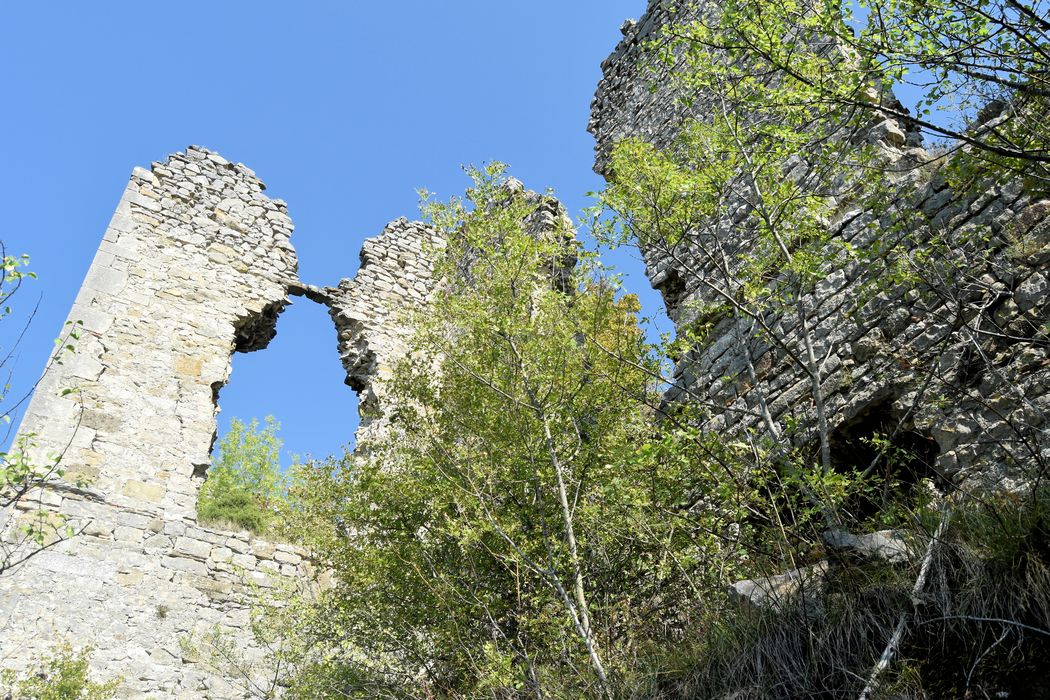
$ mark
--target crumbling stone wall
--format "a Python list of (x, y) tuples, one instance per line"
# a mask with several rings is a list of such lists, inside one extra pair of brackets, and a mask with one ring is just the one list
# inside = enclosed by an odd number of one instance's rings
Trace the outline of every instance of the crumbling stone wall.
[(362, 445), (383, 431), (382, 417), (389, 411), (383, 399), (383, 381), (390, 379), (393, 366), (408, 350), (410, 315), (424, 306), (433, 288), (434, 253), (443, 247), (443, 241), (429, 225), (400, 218), (388, 224), (380, 235), (366, 240), (360, 254), (360, 268), (353, 279), (344, 279), (335, 287), (328, 287), (317, 292), (317, 298), (328, 306), (338, 334), (339, 355), (346, 371), (346, 384), (358, 392), (360, 421), (355, 444)]
[[(391, 409), (384, 395), (384, 383), (391, 378), (394, 366), (410, 349), (412, 315), (425, 309), (438, 282), (435, 278), (434, 260), (446, 246), (442, 236), (426, 223), (399, 218), (389, 223), (379, 235), (365, 240), (360, 255), (360, 268), (353, 279), (343, 279), (336, 287), (304, 287), (300, 293), (328, 306), (338, 333), (340, 358), (346, 371), (346, 384), (358, 392), (360, 420), (355, 442), (358, 447), (366, 445), (369, 439), (381, 436), (388, 426), (384, 419)], [(503, 188), (507, 197), (522, 197), (531, 212), (523, 223), (526, 231), (535, 236), (545, 236), (557, 231), (571, 238), (575, 236), (571, 221), (558, 199), (529, 190), (519, 181), (510, 177)], [(576, 262), (575, 258), (556, 262), (552, 269), (552, 278), (557, 285), (569, 275)]]
[[(902, 226), (917, 251), (937, 237), (954, 259), (954, 276), (876, 290), (878, 268), (848, 260), (830, 245), (825, 275), (801, 301), (805, 319), (824, 367), (822, 389), (840, 460), (851, 461), (861, 456), (843, 446), (857, 442), (856, 430), (893, 431), (917, 444), (930, 472), (942, 478), (991, 485), (1010, 484), (1018, 466), (1050, 461), (1047, 415), (1050, 410), (1050, 348), (1046, 333), (1050, 244), (1050, 201), (1026, 192), (1017, 178), (985, 182), (975, 189), (955, 193), (948, 185), (943, 162), (916, 168), (931, 159), (916, 134), (900, 122), (875, 117), (866, 138), (878, 150), (887, 184), (896, 193), (890, 206), (875, 212), (844, 198), (826, 222), (832, 237), (866, 251), (879, 236), (899, 236)], [(706, 341), (680, 360), (670, 396), (708, 406), (707, 427), (761, 434), (801, 426), (796, 438), (813, 444), (816, 418), (811, 383), (803, 368), (755, 329), (749, 318), (717, 317)], [(652, 0), (641, 19), (623, 24), (623, 39), (603, 65), (603, 75), (593, 102), (589, 129), (596, 139), (596, 171), (609, 177), (610, 151), (622, 139), (635, 136), (662, 148), (670, 145), (687, 117), (704, 116), (704, 98), (693, 94), (689, 109), (679, 102), (666, 68), (651, 60), (645, 46), (673, 19), (664, 1)], [(705, 282), (718, 279), (716, 271), (694, 244), (669, 247), (647, 246), (642, 251), (650, 281), (662, 294), (672, 319), (681, 330), (718, 301)], [(741, 200), (726, 219), (712, 222), (710, 227), (733, 255), (746, 256), (748, 206)], [(799, 315), (786, 313), (764, 319), (793, 354), (804, 354)], [(717, 7), (700, 2), (686, 11), (717, 17)]]
[[(104, 678), (122, 676), (121, 697), (243, 698), (247, 667), (264, 658), (249, 628), (249, 602), (254, 590), (311, 584), (315, 573), (305, 553), (291, 546), (197, 524), (196, 497), (206, 474), (215, 437), (218, 392), (230, 376), (232, 352), (262, 350), (275, 335), (277, 318), (293, 294), (327, 305), (335, 325), (347, 384), (360, 395), (358, 445), (382, 434), (389, 409), (383, 383), (409, 348), (410, 315), (424, 307), (435, 285), (433, 259), (444, 242), (428, 224), (397, 219), (363, 245), (358, 275), (325, 289), (300, 282), (285, 203), (265, 197), (264, 186), (250, 169), (195, 146), (150, 169), (135, 169), (68, 319), (82, 324), (76, 352), (48, 369), (27, 410), (18, 435), (34, 436), (36, 461), (59, 453), (68, 478), (38, 491), (0, 519), (0, 532), (11, 539), (28, 511), (42, 508), (63, 514), (79, 534), (44, 550), (0, 578), (0, 668), (24, 670), (62, 639), (95, 648), (91, 665)], [(559, 202), (509, 182), (508, 195), (525, 197), (534, 207), (526, 224), (537, 236), (556, 229), (571, 234), (571, 224)], [(237, 651), (242, 669), (215, 673), (206, 649), (194, 650), (216, 628)], [(575, 261), (559, 261), (555, 278)]]
[[(181, 650), (180, 639), (218, 626), (237, 636), (247, 656), (253, 655), (247, 610), (241, 599), (246, 583), (273, 587), (280, 577), (299, 577), (306, 565), (294, 548), (197, 525), (196, 496), (207, 469), (216, 430), (216, 395), (229, 376), (231, 353), (263, 348), (274, 334), (276, 316), (287, 302), (287, 289), (298, 283), (296, 254), (289, 241), (293, 229), (284, 202), (267, 198), (254, 172), (204, 149), (193, 147), (132, 175), (68, 319), (84, 323), (76, 354), (46, 373), (27, 410), (19, 434), (35, 433), (37, 460), (59, 452), (69, 473), (89, 479), (86, 489), (65, 484), (40, 492), (22, 506), (45, 506), (68, 516), (78, 535), (43, 552), (0, 579), (0, 668), (26, 668), (32, 658), (64, 639), (94, 647), (93, 665), (104, 677), (124, 676), (121, 697), (240, 698), (238, 687), (212, 675)], [(11, 537), (20, 513), (6, 514), (5, 533)]]

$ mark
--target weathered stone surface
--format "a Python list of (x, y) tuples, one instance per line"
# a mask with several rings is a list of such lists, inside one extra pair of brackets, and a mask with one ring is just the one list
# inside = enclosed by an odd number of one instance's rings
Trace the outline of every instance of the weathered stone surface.
[(855, 535), (839, 528), (824, 532), (822, 538), (825, 546), (828, 550), (863, 561), (882, 561), (888, 563), (905, 563), (915, 557), (915, 551), (902, 534), (892, 530), (885, 530), (862, 535)]
[[(35, 504), (64, 513), (81, 532), (0, 579), (0, 665), (20, 669), (63, 636), (95, 647), (94, 663), (104, 676), (124, 675), (123, 697), (234, 698), (244, 694), (236, 685), (214, 675), (178, 641), (217, 624), (234, 634), (249, 657), (255, 653), (243, 594), (245, 582), (266, 588), (310, 574), (310, 562), (293, 548), (199, 526), (194, 509), (215, 434), (216, 394), (229, 377), (231, 353), (265, 348), (290, 293), (329, 306), (348, 383), (361, 397), (360, 445), (382, 430), (387, 407), (382, 383), (408, 348), (407, 314), (424, 309), (434, 285), (432, 260), (443, 241), (425, 224), (398, 219), (364, 244), (358, 276), (323, 289), (299, 281), (286, 204), (266, 197), (254, 171), (195, 146), (150, 169), (135, 168), (69, 317), (84, 324), (76, 356), (44, 378), (19, 431), (39, 435), (38, 456), (62, 450), (69, 473), (91, 477), (89, 489), (53, 488), (34, 494)], [(888, 289), (865, 297), (866, 273), (856, 262), (836, 257), (796, 313), (763, 318), (797, 354), (805, 325), (826, 369), (822, 384), (832, 428), (844, 432), (881, 411), (932, 442), (930, 473), (1006, 485), (1028, 446), (1049, 460), (1050, 350), (1045, 342), (1050, 256), (1050, 201), (1030, 197), (1016, 182), (991, 182), (980, 192), (954, 193), (937, 169), (926, 167), (895, 180), (902, 206), (871, 212), (845, 202), (827, 218), (831, 236), (863, 250), (905, 212), (921, 214), (912, 231), (917, 242), (934, 232), (960, 245), (990, 233), (1007, 242), (977, 268), (931, 295), (920, 289)], [(683, 356), (669, 400), (694, 398), (711, 407), (705, 428), (759, 434), (767, 428), (759, 410), (763, 406), (779, 431), (798, 424), (797, 441), (813, 443), (812, 386), (799, 366), (737, 318), (716, 318), (708, 342)], [(667, 146), (687, 116), (704, 111), (703, 98), (684, 109), (664, 73), (653, 71), (642, 47), (669, 21), (667, 2), (652, 0), (641, 19), (623, 24), (623, 39), (605, 63), (589, 126), (596, 139), (596, 171), (605, 172), (613, 143), (630, 135)], [(678, 325), (690, 323), (706, 301), (703, 258), (686, 248), (672, 257), (652, 248), (643, 251), (649, 277)], [(768, 578), (737, 582), (732, 593), (752, 606), (769, 606), (821, 588), (826, 563)], [(865, 136), (887, 162), (914, 165), (925, 158), (917, 135), (898, 122), (879, 117)], [(828, 548), (897, 561), (911, 553), (891, 532), (862, 536), (832, 533)], [(547, 231), (566, 216), (558, 204), (512, 182), (508, 186), (535, 201), (530, 227)], [(745, 229), (750, 210), (742, 202), (712, 228), (729, 241)], [(957, 299), (981, 300), (981, 324), (966, 326), (952, 312)], [(965, 388), (947, 399), (926, 381), (929, 369)], [(1, 524), (9, 536), (25, 509)], [(791, 178), (800, 165), (784, 163)]]
[[(360, 254), (361, 265), (355, 278), (343, 280), (335, 287), (292, 290), (328, 305), (338, 333), (340, 354), (346, 373), (346, 384), (359, 393), (360, 422), (356, 437), (357, 446), (365, 446), (371, 437), (382, 434), (389, 409), (384, 398), (384, 386), (397, 362), (408, 353), (411, 315), (425, 309), (435, 284), (433, 260), (445, 246), (444, 240), (429, 225), (401, 218), (389, 223), (380, 235), (366, 240)], [(505, 183), (506, 196), (522, 197), (530, 208), (530, 213), (523, 225), (531, 235), (541, 236), (557, 230), (575, 236), (570, 217), (556, 199), (526, 189), (522, 183), (512, 178)], [(559, 285), (576, 260), (566, 260), (555, 270), (553, 282)]]
[[(95, 648), (91, 663), (100, 677), (124, 676), (121, 698), (241, 698), (238, 687), (214, 678), (204, 665), (182, 660), (179, 640), (217, 624), (233, 632), (247, 657), (259, 654), (245, 625), (244, 584), (218, 545), (237, 542), (238, 552), (275, 547), (196, 525), (196, 495), (204, 473), (194, 465), (207, 465), (216, 427), (216, 392), (229, 378), (231, 353), (263, 346), (273, 335), (276, 315), (287, 302), (287, 289), (298, 282), (296, 256), (288, 240), (293, 229), (284, 204), (265, 197), (262, 184), (250, 171), (202, 148), (192, 147), (147, 170), (136, 167), (68, 319), (84, 322), (76, 356), (47, 372), (26, 413), (19, 433), (37, 433), (37, 458), (61, 451), (68, 472), (92, 477), (89, 489), (44, 489), (32, 503), (63, 512), (82, 533), (38, 555), (0, 579), (0, 665), (21, 670), (63, 638)], [(283, 548), (287, 576), (299, 576), (300, 556)], [(257, 559), (243, 561), (250, 577), (256, 574)], [(63, 388), (80, 388), (62, 397)]]
[(315, 291), (327, 305), (337, 330), (340, 356), (346, 372), (346, 384), (358, 392), (360, 420), (356, 444), (363, 444), (382, 429), (385, 406), (383, 402), (383, 382), (390, 378), (394, 364), (407, 353), (408, 329), (406, 321), (411, 313), (420, 309), (429, 297), (432, 283), (434, 252), (443, 246), (443, 240), (427, 225), (401, 218), (388, 224), (380, 235), (366, 240), (360, 254), (361, 262), (357, 275), (352, 279), (343, 279), (338, 286)]
[(799, 602), (800, 596), (806, 604), (811, 604), (818, 600), (824, 590), (828, 568), (828, 563), (823, 561), (818, 564), (789, 571), (785, 573), (764, 578), (738, 581), (730, 586), (729, 592), (732, 597), (742, 603), (759, 608), (775, 608)]
[[(1019, 178), (984, 183), (974, 191), (956, 192), (949, 187), (942, 160), (934, 160), (921, 148), (919, 135), (897, 122), (878, 120), (867, 136), (887, 168), (882, 176), (895, 193), (895, 202), (870, 213), (845, 200), (826, 217), (831, 237), (864, 250), (892, 230), (906, 230), (912, 251), (925, 247), (934, 235), (950, 244), (938, 254), (956, 257), (957, 274), (948, 279), (932, 268), (919, 270), (930, 277), (914, 288), (885, 289), (877, 266), (863, 266), (843, 255), (835, 243), (828, 246), (826, 272), (799, 304), (803, 318), (793, 311), (762, 319), (785, 344), (781, 348), (755, 331), (749, 318), (724, 318), (715, 325), (705, 343), (682, 357), (668, 400), (691, 400), (712, 408), (704, 428), (762, 434), (770, 431), (760, 408), (766, 406), (777, 434), (791, 434), (798, 447), (811, 448), (817, 441), (813, 386), (804, 367), (789, 358), (804, 356), (802, 320), (822, 362), (822, 391), (830, 429), (847, 432), (877, 411), (885, 423), (929, 442), (921, 449), (925, 475), (976, 488), (1015, 487), (1022, 468), (1050, 449), (1050, 427), (1044, 417), (1050, 413), (1050, 348), (1047, 344), (1050, 204), (1025, 191)], [(592, 104), (589, 129), (596, 139), (595, 171), (606, 175), (613, 145), (626, 137), (640, 138), (660, 147), (668, 146), (689, 117), (705, 115), (705, 96), (691, 93), (688, 107), (678, 100), (666, 66), (651, 59), (644, 46), (675, 20), (669, 8), (675, 6), (684, 20), (718, 18), (717, 2), (677, 3), (651, 0), (642, 19), (624, 24), (622, 41), (602, 65), (603, 75)], [(642, 252), (650, 282), (663, 296), (670, 318), (681, 328), (723, 300), (710, 286), (723, 275), (695, 243), (685, 242), (671, 251), (646, 244)], [(705, 222), (703, 235), (716, 240), (732, 261), (747, 259), (748, 247), (747, 207), (743, 201), (722, 218)], [(841, 464), (844, 468), (863, 468), (867, 465)]]

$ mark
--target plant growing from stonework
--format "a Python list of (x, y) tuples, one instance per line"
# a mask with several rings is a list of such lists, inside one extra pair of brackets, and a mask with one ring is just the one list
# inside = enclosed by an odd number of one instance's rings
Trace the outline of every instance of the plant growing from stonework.
[(258, 533), (266, 532), (273, 522), (277, 507), (284, 495), (285, 481), (280, 468), (280, 450), (283, 444), (278, 435), (279, 425), (273, 416), (267, 416), (261, 426), (256, 418), (247, 424), (236, 418), (232, 419), (230, 429), (217, 444), (214, 458), (198, 497), (198, 518), (205, 523), (239, 527)]
[[(46, 507), (42, 499), (46, 490), (53, 487), (66, 476), (66, 467), (62, 462), (64, 451), (41, 454), (32, 433), (17, 435), (9, 451), (0, 452), (0, 523), (6, 530), (0, 538), (0, 576), (46, 549), (75, 535), (77, 531), (65, 516)], [(15, 315), (14, 300), (27, 281), (36, 279), (36, 274), (26, 269), (29, 262), (28, 256), (9, 256), (0, 241), (0, 321)], [(45, 368), (45, 374), (74, 352), (82, 323), (68, 321), (62, 335), (55, 342), (56, 347)], [(35, 386), (20, 397), (10, 397), (7, 382), (0, 390), (0, 420), (6, 427), (5, 440), (13, 429), (12, 418), (40, 383), (39, 379)], [(11, 346), (4, 348), (0, 364), (0, 371), (13, 372), (12, 364), (19, 344), (36, 312), (24, 319)], [(62, 396), (75, 395), (77, 388), (66, 388), (61, 391)], [(79, 478), (72, 481), (73, 486), (84, 486), (85, 482)]]
[(243, 601), (250, 611), (248, 628), (255, 643), (254, 648), (245, 649), (243, 631), (235, 632), (217, 625), (181, 637), (179, 643), (183, 656), (200, 664), (213, 674), (240, 688), (246, 697), (262, 700), (275, 700), (283, 696), (289, 673), (302, 663), (302, 649), (294, 632), (296, 625), (308, 625), (315, 610), (310, 605), (314, 595), (301, 587), (297, 579), (285, 578), (274, 581), (275, 587), (265, 589), (248, 581)]
[(121, 684), (121, 678), (102, 683), (92, 680), (89, 668), (91, 648), (76, 650), (68, 643), (62, 643), (29, 673), (20, 678), (9, 670), (0, 675), (0, 688), (10, 700), (108, 700), (114, 696)]

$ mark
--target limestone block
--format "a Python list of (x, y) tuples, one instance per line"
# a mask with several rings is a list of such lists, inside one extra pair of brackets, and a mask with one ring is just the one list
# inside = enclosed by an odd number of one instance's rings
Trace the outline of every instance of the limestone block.
[(1047, 305), (1048, 287), (1046, 275), (1040, 272), (1036, 272), (1021, 282), (1014, 292), (1014, 300), (1019, 310), (1023, 312), (1033, 309), (1042, 308)]
[(915, 558), (916, 552), (901, 532), (885, 530), (858, 536), (841, 529), (831, 529), (822, 534), (822, 540), (829, 550), (863, 560), (877, 560), (889, 563), (905, 563)]
[(122, 491), (124, 495), (134, 499), (148, 501), (155, 503), (159, 503), (163, 500), (165, 493), (164, 487), (158, 484), (154, 484), (131, 480), (127, 482), (124, 486)]
[(185, 555), (202, 560), (208, 559), (212, 550), (212, 544), (187, 537), (180, 537), (176, 539), (174, 547), (176, 555)]
[(730, 595), (740, 602), (758, 608), (775, 608), (794, 602), (800, 595), (809, 600), (817, 599), (823, 592), (828, 566), (827, 562), (821, 562), (813, 566), (800, 568), (766, 578), (743, 580), (732, 584), (729, 589)]

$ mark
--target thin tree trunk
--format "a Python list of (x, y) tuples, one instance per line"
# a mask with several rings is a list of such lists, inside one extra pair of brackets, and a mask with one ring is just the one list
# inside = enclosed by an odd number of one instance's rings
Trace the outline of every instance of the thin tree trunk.
[(600, 684), (603, 697), (612, 698), (607, 675), (595, 644), (593, 634), (581, 565), (564, 475), (564, 466), (558, 454), (546, 412), (535, 394), (523, 359), (511, 338), (506, 338), (517, 360), (531, 408), (542, 425), (545, 444), (549, 459), (556, 475), (559, 502), (570, 560), (573, 571), (573, 595), (578, 613), (580, 631), (589, 656)]
[[(864, 688), (859, 696), (859, 700), (869, 700), (879, 687), (879, 677), (891, 663), (896, 654), (904, 635), (907, 621), (911, 613), (907, 611), (900, 615), (898, 622), (889, 641), (872, 671)], [(925, 586), (934, 555), (948, 523), (950, 511), (946, 503), (942, 509), (940, 522), (925, 551), (918, 576), (911, 591), (911, 598), (914, 605)]]

